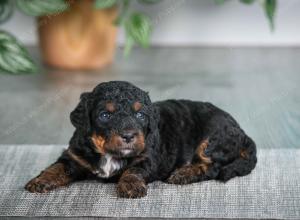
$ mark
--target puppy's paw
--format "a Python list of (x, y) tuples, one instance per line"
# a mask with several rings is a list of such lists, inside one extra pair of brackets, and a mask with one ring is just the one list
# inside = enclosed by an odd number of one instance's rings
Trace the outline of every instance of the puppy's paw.
[(143, 197), (147, 195), (147, 187), (145, 181), (141, 178), (133, 174), (128, 174), (130, 175), (123, 176), (120, 180), (117, 186), (117, 193), (119, 197), (128, 198), (139, 198)]
[(56, 188), (61, 186), (65, 186), (71, 183), (72, 179), (69, 172), (68, 174), (65, 170), (64, 164), (60, 163), (56, 163), (47, 168), (46, 170), (42, 171), (40, 175), (35, 178), (31, 180), (25, 185), (25, 189), (31, 192), (41, 193), (45, 193)]
[(54, 180), (46, 179), (42, 177), (37, 177), (31, 180), (25, 185), (25, 189), (29, 191), (29, 192), (36, 193), (44, 193), (48, 192), (53, 189), (58, 187), (57, 182)]
[(167, 183), (174, 184), (181, 184), (179, 185), (188, 184), (194, 182), (194, 178), (193, 174), (190, 169), (192, 168), (188, 167), (183, 167), (174, 171), (167, 180)]
[(167, 183), (172, 184), (181, 184), (179, 185), (187, 184), (190, 182), (186, 180), (188, 179), (184, 176), (176, 174), (173, 174), (167, 179)]

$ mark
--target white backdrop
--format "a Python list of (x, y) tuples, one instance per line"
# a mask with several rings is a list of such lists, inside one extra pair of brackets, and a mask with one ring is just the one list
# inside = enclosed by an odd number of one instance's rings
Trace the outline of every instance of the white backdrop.
[[(152, 45), (170, 45), (174, 46), (181, 45), (222, 46), (300, 46), (300, 0), (279, 0), (278, 8), (275, 21), (276, 28), (273, 33), (270, 31), (267, 20), (259, 4), (249, 6), (239, 3), (238, 0), (232, 0), (222, 5), (216, 5), (213, 0), (164, 0), (163, 2), (155, 5), (145, 7), (137, 6), (138, 9), (146, 12), (152, 18), (154, 25), (154, 30), (152, 40)], [(36, 44), (37, 42), (34, 19), (19, 13), (15, 13), (14, 18), (0, 27), (13, 33), (26, 44)], [(118, 43), (122, 45), (124, 41), (124, 36), (123, 31), (119, 31)]]

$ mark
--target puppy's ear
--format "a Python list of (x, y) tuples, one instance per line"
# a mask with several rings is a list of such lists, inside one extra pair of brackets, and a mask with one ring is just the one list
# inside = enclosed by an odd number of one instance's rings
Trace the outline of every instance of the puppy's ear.
[(82, 93), (80, 97), (80, 101), (76, 108), (71, 112), (70, 117), (71, 122), (75, 128), (81, 131), (82, 133), (86, 134), (90, 132), (91, 131), (91, 127), (90, 116), (89, 116), (92, 103), (91, 97), (91, 93)]
[(150, 146), (155, 147), (157, 147), (159, 142), (159, 130), (158, 128), (160, 117), (159, 109), (157, 107), (153, 106), (149, 115), (149, 117), (148, 132), (146, 139), (146, 145), (150, 147)]
[(152, 110), (150, 116), (149, 123), (149, 127), (148, 125), (149, 131), (149, 133), (153, 133), (157, 131), (158, 129), (158, 125), (160, 118), (160, 113), (158, 108), (154, 106), (153, 105)]

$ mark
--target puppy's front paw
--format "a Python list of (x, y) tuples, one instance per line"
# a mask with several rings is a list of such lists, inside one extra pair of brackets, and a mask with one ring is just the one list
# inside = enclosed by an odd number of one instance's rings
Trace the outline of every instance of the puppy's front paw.
[(139, 198), (143, 197), (147, 195), (147, 187), (145, 181), (141, 178), (133, 174), (128, 174), (130, 175), (123, 176), (120, 180), (117, 186), (117, 193), (119, 197), (130, 198)]
[(61, 163), (56, 163), (47, 168), (46, 170), (42, 171), (40, 175), (30, 181), (25, 185), (25, 189), (31, 192), (41, 193), (45, 193), (51, 190), (61, 186), (65, 186), (69, 184), (72, 180), (70, 174), (65, 171), (65, 166)]
[(53, 180), (42, 178), (44, 177), (37, 177), (31, 180), (25, 185), (25, 189), (29, 191), (29, 192), (36, 193), (44, 193), (48, 192), (53, 189), (57, 187), (57, 182)]

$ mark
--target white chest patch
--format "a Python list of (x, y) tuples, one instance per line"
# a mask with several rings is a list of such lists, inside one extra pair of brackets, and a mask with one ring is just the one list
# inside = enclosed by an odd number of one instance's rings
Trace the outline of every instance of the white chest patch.
[(108, 178), (112, 176), (123, 167), (124, 163), (122, 160), (120, 160), (113, 158), (110, 154), (106, 154), (103, 158), (101, 158), (100, 164), (99, 164), (97, 176), (101, 178)]

